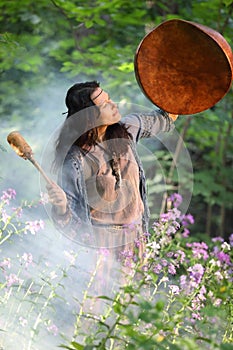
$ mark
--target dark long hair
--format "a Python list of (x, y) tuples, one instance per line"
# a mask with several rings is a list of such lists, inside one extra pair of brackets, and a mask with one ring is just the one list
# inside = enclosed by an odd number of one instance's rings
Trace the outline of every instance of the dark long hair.
[[(98, 132), (97, 130), (100, 125), (96, 126), (96, 119), (97, 121), (100, 114), (99, 107), (95, 105), (91, 98), (91, 96), (96, 89), (101, 85), (96, 81), (92, 81), (88, 82), (74, 84), (67, 92), (65, 102), (68, 109), (67, 117), (61, 129), (58, 137), (56, 143), (54, 166), (55, 170), (59, 169), (65, 157), (72, 145), (78, 146), (83, 153), (87, 153), (96, 143), (98, 136)], [(126, 127), (123, 123), (115, 123), (107, 127), (104, 140), (112, 140), (109, 144), (110, 149), (108, 150), (118, 158), (127, 152), (129, 141), (132, 138)], [(125, 142), (118, 141), (123, 138), (127, 141)]]

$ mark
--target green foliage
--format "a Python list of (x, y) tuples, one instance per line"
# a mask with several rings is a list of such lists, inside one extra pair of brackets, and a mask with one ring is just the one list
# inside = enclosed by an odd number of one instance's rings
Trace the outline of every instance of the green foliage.
[[(135, 255), (130, 254), (123, 258), (122, 264), (130, 267), (132, 274), (127, 274), (127, 282), (113, 298), (101, 297), (108, 302), (106, 311), (103, 315), (93, 316), (92, 320), (95, 325), (93, 335), (84, 334), (83, 342), (76, 343), (72, 341), (70, 346), (62, 345), (61, 347), (68, 349), (86, 349), (90, 348), (105, 350), (115, 349), (119, 350), (128, 349), (149, 350), (153, 349), (184, 350), (206, 349), (211, 350), (230, 349), (232, 338), (231, 316), (232, 304), (231, 268), (232, 264), (232, 251), (230, 245), (219, 238), (215, 242), (210, 240), (207, 244), (202, 241), (186, 238), (184, 232), (187, 224), (178, 208), (178, 203), (174, 200), (175, 206), (159, 218), (152, 230), (146, 248), (144, 260), (137, 260)], [(111, 321), (108, 327), (103, 328), (103, 323), (108, 326), (108, 316)], [(186, 219), (190, 218), (190, 214), (187, 214)], [(168, 269), (172, 265), (174, 269)], [(78, 322), (82, 322), (79, 317)], [(77, 337), (81, 334), (77, 333)]]
[[(191, 214), (183, 215), (179, 209), (183, 199), (177, 194), (169, 198), (170, 209), (160, 216), (152, 228), (150, 236), (140, 236), (135, 246), (135, 250), (122, 255), (121, 268), (124, 282), (110, 295), (92, 294), (95, 271), (91, 271), (86, 290), (77, 297), (74, 286), (77, 275), (79, 281), (82, 275), (77, 269), (80, 262), (76, 261), (79, 253), (72, 250), (61, 252), (66, 245), (65, 240), (61, 239), (62, 248), (57, 255), (57, 262), (47, 258), (47, 251), (39, 250), (41, 238), (49, 236), (49, 225), (44, 226), (39, 218), (33, 222), (24, 219), (22, 215), (27, 207), (33, 209), (31, 204), (15, 208), (15, 190), (9, 189), (1, 193), (0, 211), (1, 245), (0, 274), (0, 296), (1, 310), (5, 315), (1, 330), (9, 341), (18, 341), (18, 335), (23, 336), (23, 348), (31, 349), (40, 344), (42, 338), (48, 334), (55, 336), (58, 343), (63, 343), (60, 348), (71, 350), (121, 350), (125, 349), (192, 350), (230, 350), (233, 338), (232, 327), (232, 254), (233, 234), (229, 244), (219, 237), (206, 243), (202, 239), (197, 240), (193, 237), (188, 237), (187, 230), (194, 222)], [(29, 252), (25, 252), (18, 239), (24, 237), (26, 233), (30, 236)], [(106, 260), (108, 254), (97, 251), (98, 258)], [(140, 244), (144, 251), (143, 257), (139, 258), (137, 254)], [(98, 306), (100, 301), (104, 301), (104, 308), (100, 311)], [(36, 250), (32, 254), (33, 240)], [(61, 328), (56, 325), (62, 319)], [(54, 249), (55, 240), (50, 241)], [(97, 261), (96, 270), (100, 266)], [(89, 301), (93, 302), (91, 309)]]

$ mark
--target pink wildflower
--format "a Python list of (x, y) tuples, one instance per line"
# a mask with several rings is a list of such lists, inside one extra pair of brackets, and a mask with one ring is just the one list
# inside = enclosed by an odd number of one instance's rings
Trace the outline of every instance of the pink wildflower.
[(177, 231), (179, 228), (179, 224), (175, 225), (176, 226), (172, 225), (168, 225), (170, 226), (167, 228), (167, 234), (170, 235), (174, 235)]
[(2, 214), (2, 218), (1, 218), (4, 224), (5, 224), (9, 221), (10, 217), (6, 212), (5, 209), (2, 209), (1, 214)]
[(32, 263), (33, 259), (33, 257), (31, 253), (25, 253), (22, 255), (22, 259), (25, 263), (25, 266), (26, 268)]
[(219, 242), (217, 241), (222, 242), (225, 240), (221, 237), (214, 237), (213, 239), (212, 237), (212, 242)]
[(208, 247), (205, 242), (194, 242), (192, 243), (187, 243), (186, 246), (192, 248), (192, 251), (194, 258), (200, 259), (203, 258), (205, 260), (207, 260), (209, 256), (208, 251), (207, 253)]
[(59, 335), (58, 334), (58, 329), (56, 325), (54, 324), (52, 324), (48, 326), (47, 329), (47, 330), (55, 336)]
[(187, 226), (191, 224), (194, 224), (194, 217), (190, 214), (185, 214), (187, 215), (183, 215), (181, 219), (182, 223), (183, 226)]
[(7, 190), (2, 192), (1, 200), (5, 202), (6, 204), (10, 204), (9, 203), (11, 199), (15, 199), (16, 195), (16, 191), (14, 189), (10, 188), (8, 189)]
[(216, 256), (222, 264), (223, 263), (224, 263), (228, 265), (231, 265), (231, 260), (229, 254), (227, 254), (223, 252), (219, 251), (221, 252), (217, 252)]
[(181, 289), (184, 289), (182, 290), (186, 289), (187, 283), (187, 276), (185, 275), (181, 275), (180, 278), (180, 285)]
[(202, 320), (202, 319), (201, 315), (197, 312), (193, 313), (192, 312), (192, 317), (191, 321), (194, 322), (197, 320)]
[(216, 278), (218, 281), (219, 283), (222, 279), (223, 280), (224, 277), (222, 273), (218, 270), (219, 271), (217, 271), (213, 274), (217, 277)]
[(188, 272), (190, 273), (191, 284), (193, 287), (197, 287), (201, 281), (205, 270), (203, 266), (200, 264), (196, 264), (193, 266), (188, 268)]
[(45, 193), (41, 192), (40, 195), (40, 199), (39, 203), (43, 205), (49, 202), (49, 198), (48, 193)]
[(180, 263), (183, 263), (185, 260), (185, 256), (186, 258), (185, 252), (181, 251), (183, 250), (178, 250), (174, 255), (175, 259), (176, 257), (177, 259)]
[(187, 238), (189, 236), (190, 232), (190, 229), (189, 231), (186, 227), (183, 229), (182, 236), (183, 238)]
[(28, 322), (25, 318), (21, 317), (19, 317), (19, 322), (22, 327), (26, 327), (28, 323)]
[(99, 252), (100, 254), (101, 255), (105, 257), (109, 256), (110, 252), (109, 249), (105, 248), (100, 248)]
[(197, 296), (200, 301), (205, 301), (206, 299), (205, 295), (207, 292), (205, 286), (202, 286)]
[(26, 234), (28, 230), (30, 233), (34, 235), (37, 232), (41, 229), (44, 229), (44, 221), (42, 220), (36, 220), (34, 221), (27, 221), (26, 223), (25, 230), (25, 234)]
[(180, 218), (181, 212), (176, 208), (174, 208), (170, 210), (169, 209), (167, 213), (164, 213), (160, 215), (160, 219), (162, 223), (165, 222), (165, 223), (169, 221), (173, 221), (177, 223), (178, 226), (179, 224), (175, 221)]
[(124, 265), (124, 266), (132, 268), (131, 267), (133, 266), (134, 258), (134, 254), (132, 250), (131, 249), (127, 249), (121, 252), (120, 253), (120, 259)]
[(170, 285), (169, 287), (171, 291), (172, 294), (177, 295), (180, 293), (180, 290), (178, 286), (176, 285)]
[(165, 259), (161, 259), (161, 262), (162, 266), (167, 266), (168, 265), (168, 261)]
[(170, 200), (175, 208), (176, 206), (176, 208), (180, 206), (183, 200), (181, 195), (177, 193), (175, 193), (171, 195), (168, 199), (169, 202)]
[(161, 264), (157, 264), (153, 267), (153, 271), (155, 274), (159, 274), (162, 270), (162, 265)]
[(2, 262), (0, 262), (0, 267), (4, 268), (3, 269), (4, 271), (6, 267), (7, 268), (9, 269), (11, 266), (11, 259), (9, 258), (4, 258)]
[(216, 298), (213, 303), (213, 305), (217, 307), (221, 305), (222, 301), (220, 298)]
[(230, 246), (232, 246), (233, 248), (233, 232), (229, 237), (229, 242)]
[(170, 263), (168, 267), (168, 272), (173, 275), (177, 274), (176, 273), (176, 269), (174, 265)]
[(14, 284), (18, 284), (22, 283), (22, 280), (19, 279), (17, 275), (13, 274), (8, 275), (10, 276), (6, 276), (7, 286), (9, 288)]

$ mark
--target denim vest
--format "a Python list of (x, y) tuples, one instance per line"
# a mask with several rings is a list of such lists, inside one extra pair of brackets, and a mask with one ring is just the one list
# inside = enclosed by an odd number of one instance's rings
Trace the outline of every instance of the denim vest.
[[(68, 218), (56, 216), (54, 210), (52, 215), (56, 226), (60, 229), (72, 239), (76, 240), (78, 236), (81, 232), (82, 239), (78, 238), (79, 241), (85, 242), (89, 240), (88, 236), (91, 234), (93, 228), (91, 224), (90, 211), (88, 204), (88, 200), (83, 167), (83, 155), (78, 146), (73, 145), (69, 151), (66, 157), (58, 179), (58, 183), (66, 193), (70, 214)], [(146, 181), (142, 163), (139, 157), (136, 149), (136, 145), (139, 140), (144, 137), (149, 137), (153, 136), (161, 131), (169, 131), (173, 128), (172, 121), (164, 111), (159, 110), (148, 113), (139, 113), (131, 114), (122, 119), (121, 123), (124, 123), (127, 127), (133, 138), (130, 142), (130, 146), (131, 148), (139, 169), (139, 190), (144, 206), (144, 211), (142, 219), (143, 231), (148, 232), (149, 214), (149, 210), (146, 192)]]

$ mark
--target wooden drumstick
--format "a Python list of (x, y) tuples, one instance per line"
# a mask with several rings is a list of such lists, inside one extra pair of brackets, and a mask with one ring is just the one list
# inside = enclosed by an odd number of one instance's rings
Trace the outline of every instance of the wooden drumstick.
[(17, 154), (24, 159), (27, 160), (27, 159), (34, 165), (44, 178), (48, 184), (52, 185), (52, 182), (45, 173), (44, 171), (35, 159), (34, 159), (32, 150), (20, 133), (16, 131), (12, 131), (7, 137), (8, 142)]

